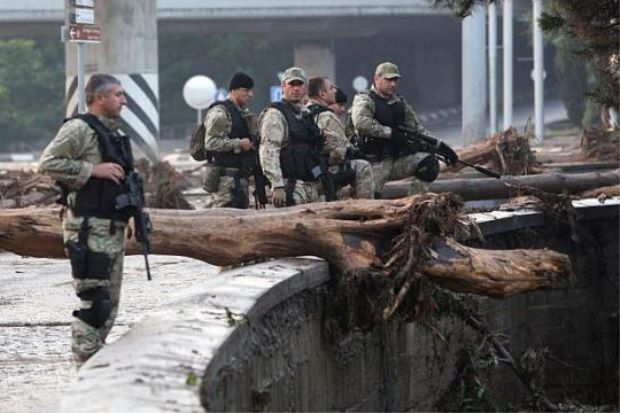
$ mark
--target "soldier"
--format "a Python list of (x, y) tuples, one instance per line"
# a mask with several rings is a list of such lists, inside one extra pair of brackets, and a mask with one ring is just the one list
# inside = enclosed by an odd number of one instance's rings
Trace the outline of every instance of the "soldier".
[(239, 72), (232, 77), (229, 84), (229, 94), (226, 100), (212, 104), (208, 110), (204, 120), (205, 134), (205, 148), (210, 155), (210, 161), (207, 166), (203, 184), (205, 190), (213, 194), (213, 207), (224, 207), (247, 208), (249, 204), (248, 185), (248, 178), (254, 171), (256, 164), (256, 157), (255, 148), (252, 141), (252, 136), (256, 134), (255, 118), (248, 108), (253, 96), (254, 80), (245, 73)]
[(80, 307), (73, 312), (72, 331), (72, 349), (75, 361), (80, 365), (102, 347), (116, 317), (120, 296), (123, 268), (125, 229), (129, 216), (125, 209), (117, 210), (117, 197), (129, 194), (125, 178), (133, 168), (133, 158), (129, 138), (120, 134), (115, 120), (127, 101), (120, 83), (116, 78), (105, 74), (95, 74), (89, 80), (85, 89), (88, 114), (80, 115), (67, 120), (43, 152), (40, 161), (40, 172), (51, 175), (61, 186), (63, 194), (60, 202), (68, 208), (63, 219), (63, 238), (66, 252), (71, 261), (73, 286), (80, 301)]
[(348, 97), (340, 87), (336, 86), (335, 101), (334, 103), (329, 105), (329, 107), (344, 123), (346, 111), (346, 104), (348, 100)]
[(350, 184), (354, 191), (354, 198), (373, 198), (375, 191), (371, 165), (368, 161), (361, 159), (354, 159), (356, 150), (348, 141), (343, 124), (336, 113), (330, 109), (336, 102), (337, 89), (329, 77), (315, 77), (310, 79), (308, 89), (309, 102), (307, 108), (312, 113), (324, 139), (324, 145), (323, 152), (328, 158), (329, 171), (336, 190)]
[(274, 102), (259, 115), (259, 128), (261, 140), (259, 152), (261, 165), (265, 175), (271, 183), (273, 206), (278, 207), (315, 202), (319, 200), (320, 179), (325, 176), (325, 168), (320, 159), (321, 145), (320, 132), (310, 113), (303, 107), (302, 100), (306, 94), (307, 78), (305, 72), (297, 67), (290, 67), (284, 73), (281, 84), (283, 96), (282, 102)]
[[(396, 65), (389, 62), (377, 65), (371, 90), (359, 93), (355, 96), (351, 110), (351, 119), (357, 138), (359, 148), (371, 162), (378, 198), (386, 181), (414, 177), (410, 189), (410, 193), (425, 192), (430, 183), (435, 180), (439, 172), (439, 164), (434, 154), (424, 151), (411, 151), (410, 138), (418, 133), (429, 135), (428, 130), (422, 126), (416, 114), (401, 96), (397, 94), (397, 83), (401, 76)], [(441, 154), (449, 165), (458, 161), (456, 153), (444, 143), (436, 140), (436, 148), (425, 148)]]

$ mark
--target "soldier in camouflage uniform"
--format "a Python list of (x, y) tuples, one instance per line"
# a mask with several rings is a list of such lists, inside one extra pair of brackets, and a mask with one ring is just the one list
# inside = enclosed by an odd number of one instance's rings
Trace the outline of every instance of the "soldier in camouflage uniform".
[[(376, 189), (379, 197), (386, 181), (414, 177), (410, 189), (410, 193), (424, 192), (439, 173), (439, 165), (434, 155), (426, 152), (413, 153), (403, 145), (406, 135), (404, 130), (414, 133), (422, 133), (429, 135), (428, 130), (422, 126), (416, 114), (401, 96), (397, 94), (397, 82), (401, 78), (397, 65), (386, 62), (378, 65), (375, 72), (373, 84), (370, 90), (356, 94), (351, 109), (351, 118), (359, 148), (372, 163)], [(442, 152), (446, 153), (446, 163), (455, 163), (458, 159), (456, 154), (442, 142), (438, 141), (441, 146)]]
[(205, 149), (211, 153), (211, 160), (207, 166), (203, 187), (208, 192), (213, 193), (214, 207), (224, 207), (247, 208), (249, 204), (248, 185), (248, 178), (254, 171), (256, 163), (256, 154), (251, 135), (256, 135), (256, 119), (247, 107), (253, 97), (254, 80), (244, 73), (238, 72), (230, 80), (228, 98), (222, 102), (217, 102), (210, 106), (204, 120), (205, 132)]
[(271, 184), (273, 206), (278, 207), (315, 202), (319, 201), (320, 180), (320, 165), (318, 165), (322, 141), (319, 130), (311, 115), (303, 106), (302, 100), (306, 94), (307, 76), (301, 68), (291, 67), (285, 71), (281, 83), (283, 95), (283, 100), (272, 104), (261, 113), (258, 124), (261, 140), (259, 151), (260, 161), (264, 173)]
[[(67, 210), (63, 220), (63, 235), (65, 250), (71, 261), (74, 288), (80, 300), (80, 306), (73, 312), (74, 318), (71, 325), (73, 357), (80, 365), (102, 347), (115, 319), (118, 309), (122, 279), (125, 228), (129, 217), (115, 209), (115, 197), (124, 193), (123, 182), (128, 168), (132, 168), (133, 159), (128, 138), (119, 134), (114, 119), (118, 117), (126, 99), (120, 82), (112, 76), (97, 74), (91, 77), (86, 86), (86, 97), (89, 113), (67, 120), (44, 151), (40, 160), (40, 172), (51, 175), (63, 188), (64, 200)], [(95, 123), (111, 134), (105, 138), (109, 144), (105, 149), (101, 149), (99, 136), (92, 127)], [(121, 156), (124, 150), (126, 156)]]
[(331, 79), (327, 77), (314, 77), (309, 80), (308, 92), (309, 100), (307, 107), (314, 117), (321, 132), (324, 142), (323, 152), (328, 158), (329, 171), (333, 177), (333, 181), (337, 188), (349, 185), (354, 189), (354, 198), (373, 198), (375, 193), (372, 169), (370, 163), (362, 159), (355, 159), (355, 148), (348, 141), (344, 127), (337, 114), (331, 110), (330, 105), (336, 104), (336, 88)]

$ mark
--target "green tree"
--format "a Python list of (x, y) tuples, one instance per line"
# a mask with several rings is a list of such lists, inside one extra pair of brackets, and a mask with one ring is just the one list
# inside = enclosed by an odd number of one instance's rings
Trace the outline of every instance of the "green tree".
[(585, 109), (588, 74), (585, 63), (577, 55), (576, 44), (574, 40), (564, 35), (560, 35), (553, 38), (552, 42), (556, 47), (555, 64), (555, 68), (558, 79), (559, 91), (568, 115), (569, 119), (573, 125), (581, 127)]
[(26, 150), (39, 147), (41, 143), (50, 139), (60, 123), (63, 110), (63, 92), (64, 64), (62, 44), (58, 42), (46, 41), (38, 42), (34, 40), (13, 39), (9, 40), (0, 40), (0, 143), (4, 149), (13, 151)]

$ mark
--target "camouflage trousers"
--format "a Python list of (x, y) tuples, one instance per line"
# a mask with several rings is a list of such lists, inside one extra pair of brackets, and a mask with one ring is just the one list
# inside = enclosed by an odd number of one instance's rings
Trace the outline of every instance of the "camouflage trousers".
[[(215, 208), (234, 207), (240, 207), (238, 206), (234, 206), (233, 202), (235, 186), (235, 178), (227, 176), (220, 176), (218, 190), (212, 194), (213, 198), (213, 202), (212, 206)], [(244, 178), (240, 178), (239, 181), (240, 185), (239, 189), (244, 199), (244, 204), (248, 205), (249, 199), (249, 186), (248, 179)]]
[(426, 192), (430, 183), (414, 177), (415, 172), (419, 162), (430, 154), (421, 151), (417, 153), (396, 158), (389, 157), (383, 159), (379, 162), (372, 163), (372, 167), (374, 178), (375, 188), (378, 193), (382, 193), (384, 185), (387, 181), (398, 180), (413, 177), (409, 191), (409, 195)]
[[(316, 182), (306, 182), (299, 180), (295, 182), (295, 187), (293, 193), (293, 198), (296, 205), (319, 202), (319, 191), (320, 183)], [(285, 189), (286, 187), (286, 179), (285, 181)]]
[[(86, 291), (101, 287), (108, 292), (111, 303), (111, 311), (102, 326), (96, 328), (74, 316), (71, 326), (72, 336), (72, 351), (77, 361), (82, 362), (88, 359), (102, 347), (114, 323), (117, 314), (121, 291), (124, 251), (125, 223), (106, 219), (90, 217), (88, 221), (89, 230), (88, 231), (87, 244), (90, 251), (104, 253), (110, 258), (110, 274), (108, 279), (88, 278), (89, 269), (86, 269), (86, 277), (82, 279), (74, 278), (72, 284), (76, 293), (80, 295)], [(63, 224), (63, 240), (65, 244), (69, 241), (77, 242), (84, 218), (74, 216), (69, 209)], [(91, 309), (95, 301), (81, 299), (77, 311)]]
[(375, 189), (375, 185), (372, 165), (368, 161), (360, 159), (355, 159), (350, 161), (351, 165), (351, 169), (355, 172), (355, 183), (353, 186), (354, 192), (353, 197), (360, 199), (370, 199), (374, 198)]

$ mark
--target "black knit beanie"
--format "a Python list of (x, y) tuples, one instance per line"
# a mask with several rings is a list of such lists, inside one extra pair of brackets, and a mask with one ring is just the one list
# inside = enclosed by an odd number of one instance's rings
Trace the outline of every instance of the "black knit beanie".
[(230, 81), (229, 86), (229, 91), (239, 88), (243, 88), (252, 89), (254, 85), (254, 82), (252, 78), (246, 74), (242, 72), (238, 72), (233, 75)]
[(342, 104), (346, 104), (348, 99), (346, 94), (344, 92), (340, 87), (337, 87), (336, 93), (335, 96), (335, 103)]

